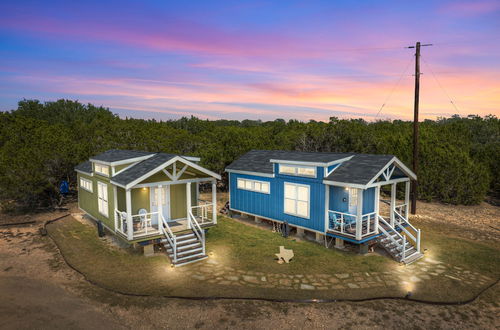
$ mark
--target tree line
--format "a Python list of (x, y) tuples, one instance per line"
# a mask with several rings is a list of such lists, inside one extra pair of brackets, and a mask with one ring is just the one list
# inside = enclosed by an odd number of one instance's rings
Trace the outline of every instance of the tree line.
[[(63, 180), (68, 180), (73, 187), (76, 183), (74, 166), (94, 155), (109, 149), (132, 149), (190, 155), (201, 157), (201, 165), (223, 175), (223, 187), (227, 186), (227, 177), (223, 169), (235, 159), (251, 149), (278, 149), (285, 150), (393, 154), (410, 166), (412, 158), (412, 123), (400, 120), (368, 122), (361, 119), (346, 120), (332, 117), (326, 122), (288, 120), (278, 119), (273, 121), (247, 120), (204, 120), (194, 117), (163, 121), (126, 118), (121, 119), (106, 108), (69, 100), (43, 103), (37, 100), (23, 100), (18, 103), (17, 109), (0, 113), (0, 206), (6, 209), (32, 208), (54, 205), (59, 198), (58, 185)], [(420, 124), (420, 151), (419, 198), (423, 200), (459, 204), (476, 204), (484, 200), (487, 195), (500, 198), (500, 121), (496, 116), (490, 115), (485, 117), (476, 116), (443, 118), (436, 120), (426, 120)]]

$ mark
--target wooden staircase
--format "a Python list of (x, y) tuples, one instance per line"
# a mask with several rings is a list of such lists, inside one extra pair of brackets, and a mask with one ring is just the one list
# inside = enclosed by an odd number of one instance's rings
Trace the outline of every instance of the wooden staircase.
[(406, 264), (411, 264), (424, 256), (420, 251), (420, 230), (414, 227), (406, 221), (405, 225), (415, 232), (413, 235), (402, 223), (396, 222), (394, 227), (389, 224), (383, 217), (379, 216), (379, 229), (382, 234), (378, 240), (378, 243), (397, 261)]
[(202, 260), (208, 257), (205, 253), (205, 249), (204, 246), (205, 242), (200, 240), (193, 231), (186, 233), (175, 236), (175, 247), (166, 238), (161, 241), (164, 245), (167, 253), (173, 265), (177, 267)]

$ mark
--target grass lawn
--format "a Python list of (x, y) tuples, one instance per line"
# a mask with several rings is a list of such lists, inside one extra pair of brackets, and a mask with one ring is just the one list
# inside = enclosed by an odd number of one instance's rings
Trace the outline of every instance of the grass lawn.
[[(276, 298), (359, 298), (383, 296), (404, 296), (406, 289), (398, 286), (360, 289), (316, 290), (301, 290), (270, 288), (264, 288), (250, 285), (229, 285), (211, 284), (204, 280), (197, 280), (188, 275), (195, 273), (202, 273), (207, 261), (177, 268), (170, 267), (167, 257), (163, 255), (147, 258), (139, 254), (115, 247), (98, 238), (94, 227), (80, 222), (73, 218), (69, 217), (47, 226), (49, 234), (57, 244), (68, 262), (84, 274), (91, 281), (107, 288), (128, 293), (157, 295), (251, 297)], [(242, 271), (261, 272), (265, 274), (305, 275), (377, 272), (396, 272), (400, 266), (392, 260), (378, 255), (362, 256), (356, 254), (327, 249), (318, 244), (304, 241), (296, 241), (292, 238), (286, 239), (270, 231), (250, 226), (225, 217), (219, 217), (219, 224), (207, 233), (207, 252), (218, 265), (235, 272)], [(477, 270), (493, 279), (499, 277), (499, 248), (454, 237), (443, 236), (441, 228), (423, 228), (424, 248), (429, 248), (428, 254), (434, 259), (466, 269)], [(441, 276), (422, 283), (413, 296), (417, 298), (445, 301), (469, 298), (480, 290)], [(273, 259), (280, 245), (293, 249), (295, 257), (290, 264), (279, 264)]]

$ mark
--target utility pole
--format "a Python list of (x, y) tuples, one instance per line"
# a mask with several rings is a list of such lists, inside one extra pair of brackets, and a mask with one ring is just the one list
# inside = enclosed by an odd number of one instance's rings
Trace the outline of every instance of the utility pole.
[[(415, 59), (415, 85), (414, 108), (413, 138), (413, 158), (412, 163), (413, 167), (413, 171), (418, 177), (418, 154), (419, 148), (418, 149), (419, 130), (419, 100), (420, 78), (420, 52), (421, 46), (432, 46), (432, 44), (425, 44), (421, 45), (418, 41), (415, 46), (409, 46), (408, 48), (416, 48)], [(415, 179), (412, 186), (411, 210), (411, 214), (416, 214), (417, 193), (418, 183)]]

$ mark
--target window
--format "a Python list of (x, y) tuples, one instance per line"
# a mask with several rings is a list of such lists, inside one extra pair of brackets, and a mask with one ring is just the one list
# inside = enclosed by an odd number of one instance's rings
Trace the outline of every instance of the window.
[(102, 164), (95, 163), (95, 172), (105, 176), (109, 176), (109, 167), (105, 165), (100, 165)]
[(238, 178), (237, 181), (237, 187), (240, 189), (252, 191), (261, 193), (265, 193), (269, 194), (270, 192), (270, 183), (268, 182), (254, 180)]
[(358, 194), (358, 189), (354, 188), (349, 188), (349, 207), (355, 207), (357, 206)]
[(308, 166), (295, 166), (279, 164), (279, 173), (282, 174), (301, 176), (316, 177), (316, 167)]
[(284, 212), (288, 214), (297, 216), (305, 218), (309, 218), (309, 211), (310, 191), (310, 187), (306, 185), (295, 184), (289, 183), (284, 183)]
[(108, 194), (107, 185), (101, 182), (98, 182), (98, 207), (99, 213), (100, 213), (105, 216), (108, 217)]
[(81, 177), (80, 180), (80, 188), (81, 188), (90, 192), (93, 192), (93, 188), (92, 181)]

